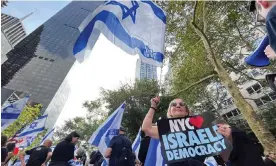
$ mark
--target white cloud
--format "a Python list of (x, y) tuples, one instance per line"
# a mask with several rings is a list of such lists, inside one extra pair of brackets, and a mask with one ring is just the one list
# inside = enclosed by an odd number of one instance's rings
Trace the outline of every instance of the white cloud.
[(70, 95), (65, 105), (63, 110), (58, 119), (56, 125), (61, 126), (64, 122), (64, 121), (77, 116), (84, 116), (86, 111), (82, 106), (82, 103), (86, 100), (91, 100), (96, 99), (99, 95), (99, 88), (101, 87), (109, 89), (115, 89), (119, 87), (120, 81), (125, 82), (128, 80), (134, 80), (135, 76), (136, 62), (138, 56), (129, 55), (113, 44), (109, 41), (102, 35), (101, 35), (95, 46), (92, 51), (91, 55), (82, 63), (75, 64), (70, 72), (68, 76), (70, 86), (72, 90)]

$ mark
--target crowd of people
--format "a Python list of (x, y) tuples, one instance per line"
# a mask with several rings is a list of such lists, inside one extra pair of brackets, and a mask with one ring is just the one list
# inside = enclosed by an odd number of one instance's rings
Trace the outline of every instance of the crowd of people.
[[(130, 140), (127, 136), (125, 128), (121, 127), (119, 131), (119, 135), (112, 138), (104, 154), (102, 154), (97, 150), (92, 152), (88, 161), (86, 155), (86, 150), (80, 147), (75, 154), (75, 146), (81, 136), (76, 132), (72, 132), (63, 140), (56, 145), (54, 151), (51, 150), (52, 142), (51, 140), (46, 140), (43, 145), (19, 153), (19, 158), (21, 162), (21, 166), (69, 166), (75, 158), (84, 165), (100, 166), (104, 162), (104, 158), (109, 159), (109, 166), (143, 166), (145, 162), (151, 138), (159, 139), (158, 129), (156, 125), (152, 123), (154, 117), (154, 113), (157, 111), (157, 105), (160, 101), (160, 97), (156, 97), (151, 100), (151, 106), (142, 124), (142, 130), (139, 154), (136, 156), (132, 149), (132, 144)], [(274, 153), (270, 153), (262, 158), (262, 153), (245, 132), (238, 129), (225, 123), (218, 124), (217, 132), (221, 134), (232, 143), (232, 150), (214, 157), (218, 165), (237, 166), (275, 166), (276, 155)], [(193, 114), (192, 113), (182, 99), (176, 98), (170, 104), (167, 113), (167, 118), (186, 118)], [(6, 136), (2, 135), (1, 138), (1, 165), (7, 165), (7, 161), (13, 156), (13, 152), (15, 145), (14, 143), (7, 143), (8, 140)], [(196, 157), (194, 158), (190, 158), (184, 161), (168, 164), (168, 166), (204, 166), (205, 157)], [(28, 162), (25, 164), (24, 157), (26, 155), (30, 155)]]

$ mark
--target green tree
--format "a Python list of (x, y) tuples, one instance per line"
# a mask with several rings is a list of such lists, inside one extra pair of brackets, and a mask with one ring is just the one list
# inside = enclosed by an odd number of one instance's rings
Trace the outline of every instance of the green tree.
[(275, 151), (276, 147), (276, 141), (265, 125), (263, 121), (259, 119), (256, 113), (253, 109), (242, 96), (236, 83), (230, 78), (229, 74), (233, 71), (238, 71), (247, 78), (250, 78), (238, 68), (244, 66), (239, 64), (243, 54), (241, 50), (252, 50), (252, 43), (259, 37), (256, 33), (252, 14), (247, 11), (248, 2), (233, 2), (197, 1), (195, 2), (160, 2), (160, 5), (164, 8), (167, 13), (167, 36), (168, 42), (167, 46), (173, 48), (171, 52), (168, 52), (172, 66), (173, 74), (173, 86), (172, 91), (177, 92), (180, 90), (185, 93), (178, 94), (190, 104), (194, 104), (203, 93), (207, 85), (212, 81), (216, 81), (221, 82), (223, 86), (227, 89), (243, 116), (247, 121), (250, 127), (267, 151)]
[(89, 103), (88, 102), (84, 103), (83, 107), (87, 108), (87, 112), (85, 117), (76, 117), (72, 119), (65, 121), (65, 124), (60, 127), (56, 128), (53, 140), (54, 140), (54, 144), (56, 144), (62, 140), (69, 134), (74, 131), (76, 131), (80, 134), (81, 138), (81, 141), (79, 142), (79, 146), (82, 146), (89, 151), (91, 151), (93, 147), (87, 143), (92, 134), (98, 127), (101, 123), (102, 124), (106, 117), (106, 114), (101, 112), (105, 112), (99, 107), (102, 105), (96, 105), (92, 103), (95, 101), (93, 101)]
[(16, 120), (7, 128), (2, 132), (9, 137), (13, 136), (14, 134), (24, 126), (25, 126), (29, 124), (38, 117), (41, 113), (42, 106), (41, 104), (29, 105), (29, 104), (24, 107), (24, 108), (17, 120)]

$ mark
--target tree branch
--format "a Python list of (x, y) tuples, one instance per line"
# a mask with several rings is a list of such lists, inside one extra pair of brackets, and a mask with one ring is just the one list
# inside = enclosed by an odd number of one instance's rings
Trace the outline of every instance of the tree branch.
[(257, 99), (249, 98), (244, 97), (244, 99), (251, 100), (255, 100)]
[(210, 79), (211, 78), (216, 77), (214, 76), (218, 76), (214, 74), (207, 76), (194, 83), (193, 83), (185, 88), (172, 95), (169, 95), (169, 97), (172, 97), (177, 95), (189, 89), (194, 86), (203, 82)]
[(206, 33), (207, 27), (207, 23), (206, 14), (206, 10), (205, 5), (206, 7), (206, 3), (207, 2), (203, 1), (203, 32)]
[(238, 69), (237, 69), (228, 62), (226, 61), (223, 62), (228, 66), (226, 67), (228, 67), (241, 74), (245, 76), (249, 79), (254, 80), (258, 82), (263, 80), (265, 79), (256, 79), (248, 75), (242, 71)]
[(195, 22), (196, 12), (197, 7), (198, 3), (199, 2), (195, 1), (194, 8), (193, 18), (193, 22)]
[(242, 35), (240, 30), (237, 24), (235, 22), (234, 24), (238, 32), (240, 37), (245, 44), (247, 49), (250, 50), (252, 50), (253, 49), (248, 41), (246, 40), (245, 39)]

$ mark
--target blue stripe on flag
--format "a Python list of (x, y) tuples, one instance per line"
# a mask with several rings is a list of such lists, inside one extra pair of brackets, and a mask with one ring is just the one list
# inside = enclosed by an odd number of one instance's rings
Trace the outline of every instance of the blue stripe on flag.
[(44, 130), (46, 128), (44, 127), (36, 129), (29, 131), (25, 132), (19, 135), (18, 137), (21, 137), (35, 132), (39, 132)]
[(153, 1), (148, 0), (144, 1), (146, 0), (142, 0), (141, 2), (145, 3), (151, 6), (152, 9), (155, 15), (161, 20), (162, 20), (163, 23), (166, 24), (166, 16), (164, 12), (160, 7), (156, 6), (157, 5), (152, 2)]
[(38, 117), (36, 120), (42, 119), (48, 116), (49, 115), (45, 115)]
[(19, 117), (20, 113), (1, 113), (1, 119), (17, 119)]
[(156, 165), (157, 157), (157, 149), (159, 142), (159, 140), (155, 139), (152, 138), (150, 142), (149, 148), (147, 154), (146, 160), (145, 162), (145, 166), (154, 166)]
[(161, 63), (163, 62), (164, 56), (162, 53), (158, 52), (153, 52), (151, 56), (149, 54), (152, 50), (140, 40), (136, 38), (129, 35), (129, 34), (124, 28), (117, 17), (111, 12), (104, 10), (103, 10), (94, 17), (81, 33), (74, 46), (73, 51), (74, 55), (75, 55), (81, 51), (86, 48), (89, 39), (94, 28), (94, 26), (97, 21), (101, 21), (104, 22), (107, 27), (114, 35), (115, 36), (125, 44), (131, 48), (133, 49), (136, 48), (141, 52), (143, 56), (153, 59), (158, 62)]
[(41, 144), (47, 139), (49, 139), (48, 136), (53, 133), (51, 132), (54, 132), (55, 128), (54, 128), (48, 132), (44, 137), (41, 142)]
[(118, 113), (117, 111), (116, 115), (115, 113), (113, 117), (110, 117), (112, 118), (108, 121), (107, 122), (103, 127), (102, 127), (92, 143), (91, 144), (95, 146), (98, 146), (100, 142), (102, 137), (108, 129), (113, 122), (116, 117)]
[(139, 136), (139, 138), (135, 143), (133, 147), (134, 152), (138, 147), (140, 144), (140, 140), (141, 142), (140, 138)]

